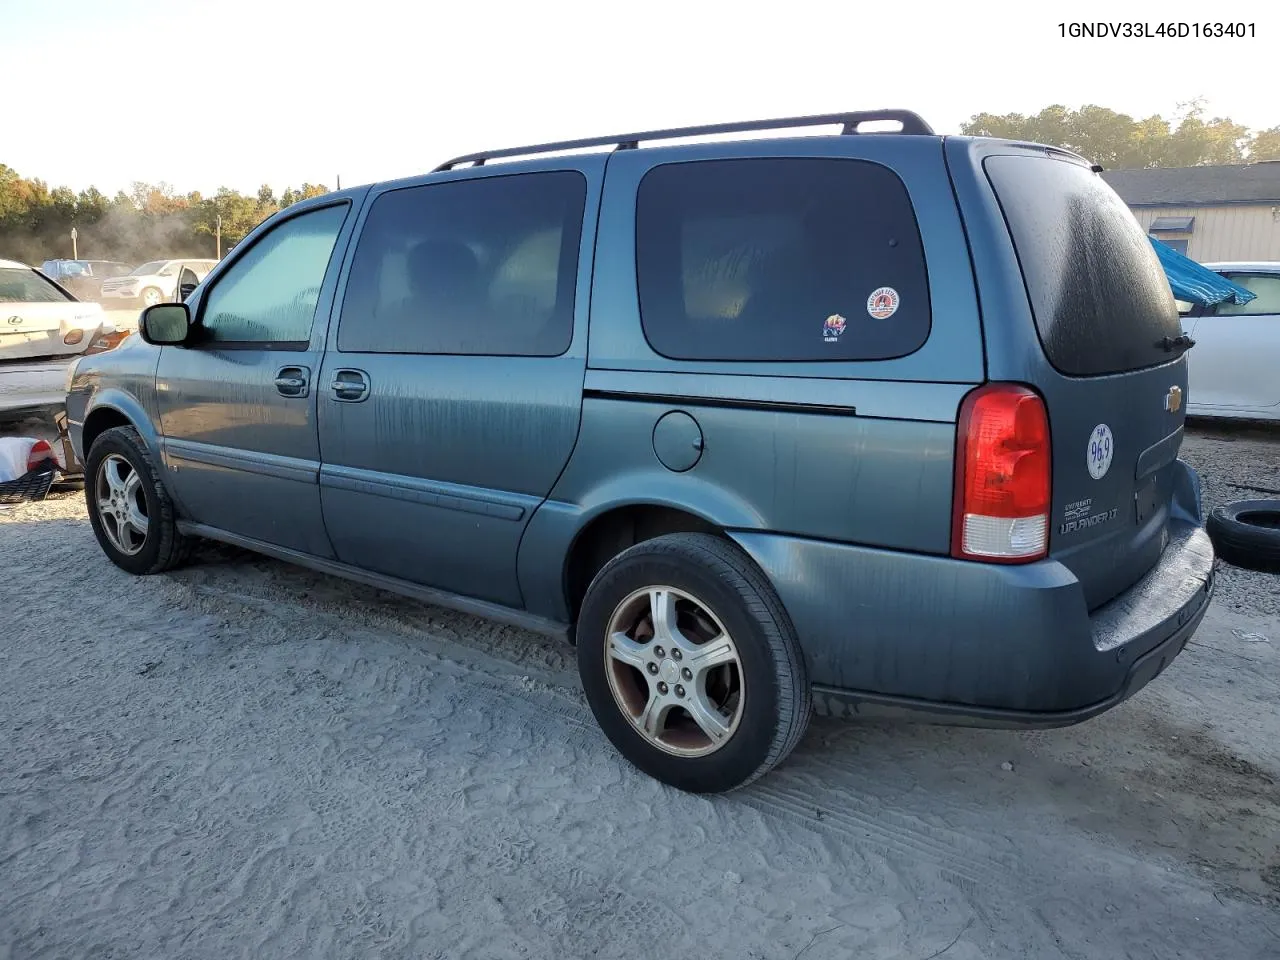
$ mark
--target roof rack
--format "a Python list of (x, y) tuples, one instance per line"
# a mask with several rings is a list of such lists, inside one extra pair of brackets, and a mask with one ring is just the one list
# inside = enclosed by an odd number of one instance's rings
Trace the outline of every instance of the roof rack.
[(685, 127), (550, 143), (474, 153), (456, 157), (436, 167), (433, 172), (448, 171), (463, 163), (481, 167), (488, 160), (610, 145), (619, 150), (636, 149), (641, 141), (647, 141), (800, 127), (842, 125), (842, 135), (858, 134), (861, 123), (873, 121), (899, 121), (903, 127), (894, 133), (914, 135), (934, 135), (932, 128), (915, 112), (898, 109), (877, 110)]

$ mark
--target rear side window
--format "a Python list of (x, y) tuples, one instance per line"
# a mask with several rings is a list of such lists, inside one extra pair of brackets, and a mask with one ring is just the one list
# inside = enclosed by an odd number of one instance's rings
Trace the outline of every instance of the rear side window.
[(910, 198), (902, 181), (884, 165), (859, 160), (814, 158), (753, 158), (667, 164), (651, 170), (640, 184), (637, 201), (637, 274), (643, 329), (652, 349), (672, 359), (742, 361), (838, 361), (891, 359), (912, 353), (926, 342), (932, 321), (922, 243)]
[(1182, 332), (1170, 284), (1147, 237), (1126, 205), (1098, 175), (1079, 163), (1036, 156), (997, 156), (986, 159), (985, 169), (1002, 208), (1019, 261), (1036, 326), (1046, 357), (1059, 372), (1075, 376), (1094, 376), (1140, 369), (1168, 361), (1174, 356), (1161, 346), (1164, 337), (1177, 338)]
[(451, 181), (389, 191), (374, 202), (357, 243), (339, 324), (338, 349), (344, 352), (518, 356), (558, 356), (567, 350), (572, 339), (575, 290), (586, 194), (586, 177), (575, 171), (555, 171)]

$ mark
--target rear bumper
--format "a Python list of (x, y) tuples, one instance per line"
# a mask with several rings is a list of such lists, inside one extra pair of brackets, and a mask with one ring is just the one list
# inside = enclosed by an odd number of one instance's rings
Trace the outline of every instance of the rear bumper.
[(0, 416), (14, 416), (44, 409), (61, 407), (65, 401), (65, 380), (67, 367), (75, 358), (75, 354), (51, 359), (29, 360), (19, 360), (11, 362), (0, 362)]
[(82, 340), (75, 344), (66, 344), (56, 337), (18, 344), (0, 344), (0, 374), (14, 374), (18, 367), (38, 367), (57, 361), (68, 362), (83, 353), (91, 342), (99, 335), (100, 331), (96, 329), (91, 331), (86, 331)]
[(1214, 591), (1214, 554), (1209, 539), (1199, 524), (1198, 484), (1193, 471), (1182, 464), (1185, 473), (1169, 526), (1169, 542), (1156, 566), (1134, 586), (1096, 611), (1088, 612), (1080, 584), (1067, 568), (1052, 560), (1024, 566), (998, 566), (752, 533), (734, 536), (769, 575), (794, 622), (808, 662), (819, 712), (852, 716), (906, 711), (988, 726), (1062, 726), (1090, 718), (1126, 699), (1164, 670), (1181, 651), (1202, 620)]
[(1186, 612), (1187, 621), (1145, 653), (1137, 656), (1124, 672), (1119, 689), (1100, 700), (1076, 708), (1042, 711), (939, 702), (814, 685), (815, 710), (821, 714), (836, 717), (887, 717), (901, 714), (958, 724), (988, 727), (1025, 729), (1063, 727), (1084, 721), (1107, 711), (1130, 697), (1158, 676), (1182, 651), (1200, 624), (1208, 608), (1214, 587), (1212, 575), (1203, 587), (1199, 604)]

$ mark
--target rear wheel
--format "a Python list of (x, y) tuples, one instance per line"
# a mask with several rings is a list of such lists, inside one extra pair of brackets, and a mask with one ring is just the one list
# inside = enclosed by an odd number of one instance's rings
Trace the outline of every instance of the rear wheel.
[(95, 439), (85, 463), (85, 494), (90, 521), (101, 548), (116, 565), (133, 574), (158, 573), (178, 565), (186, 559), (188, 542), (177, 530), (174, 506), (145, 445), (133, 426), (108, 429)]
[(614, 558), (594, 579), (585, 597), (577, 632), (579, 668), (587, 698), (602, 729), (622, 754), (639, 769), (661, 781), (692, 792), (721, 792), (745, 785), (779, 764), (800, 739), (811, 713), (811, 698), (804, 664), (789, 618), (767, 579), (737, 547), (711, 535), (681, 533), (642, 542)]

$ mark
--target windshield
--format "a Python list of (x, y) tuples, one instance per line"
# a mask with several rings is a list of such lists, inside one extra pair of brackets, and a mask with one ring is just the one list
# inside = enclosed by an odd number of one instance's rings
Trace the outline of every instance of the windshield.
[(169, 261), (152, 261), (141, 265), (131, 271), (131, 275), (141, 276), (142, 275), (153, 275), (158, 273)]
[(51, 282), (33, 270), (21, 268), (0, 268), (0, 302), (15, 303), (64, 302), (72, 299)]

